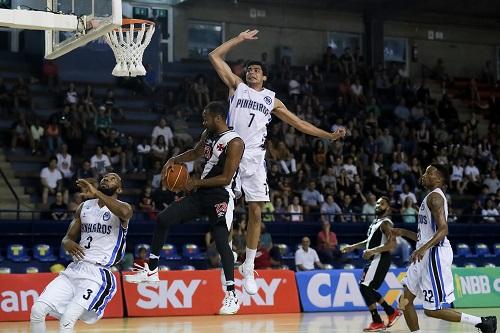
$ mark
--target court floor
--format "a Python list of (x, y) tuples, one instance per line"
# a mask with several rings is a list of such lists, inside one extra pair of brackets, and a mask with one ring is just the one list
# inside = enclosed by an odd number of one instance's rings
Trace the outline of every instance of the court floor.
[[(86, 325), (82, 323), (77, 324), (76, 332), (90, 332), (95, 333), (99, 332), (156, 333), (335, 333), (359, 333), (369, 322), (369, 312), (347, 312), (337, 313), (309, 313), (287, 314), (251, 315), (228, 316), (166, 317), (108, 319), (104, 319), (93, 325)], [(420, 327), (425, 333), (444, 332), (452, 333), (457, 332), (478, 332), (475, 327), (454, 323), (448, 323), (426, 317), (419, 311)], [(29, 322), (6, 322), (0, 324), (0, 333), (29, 333)], [(500, 308), (494, 309), (464, 309), (464, 312), (477, 315), (493, 315), (500, 316)], [(408, 332), (403, 317), (387, 332)], [(49, 321), (47, 327), (47, 332), (57, 332), (57, 322)]]

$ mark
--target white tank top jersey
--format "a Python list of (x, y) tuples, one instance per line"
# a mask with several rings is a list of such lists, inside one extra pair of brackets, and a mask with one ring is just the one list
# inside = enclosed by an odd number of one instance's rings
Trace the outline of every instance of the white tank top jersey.
[(275, 92), (265, 89), (258, 91), (251, 88), (244, 83), (240, 83), (230, 99), (229, 111), (227, 121), (228, 126), (233, 128), (241, 137), (245, 144), (246, 151), (250, 151), (256, 149), (265, 150), (265, 142), (267, 134), (267, 127), (271, 120), (271, 113), (274, 108), (275, 98)]
[(126, 237), (127, 229), (123, 227), (120, 218), (115, 215), (105, 206), (99, 208), (98, 199), (93, 199), (84, 202), (80, 212), (81, 228), (81, 239), (79, 244), (85, 249), (85, 261), (101, 265), (105, 267), (110, 267), (116, 264), (122, 259), (125, 249)]
[[(437, 225), (433, 216), (427, 204), (427, 200), (429, 196), (433, 193), (437, 193), (442, 196), (444, 200), (444, 205), (445, 219), (447, 222), (448, 216), (448, 206), (446, 197), (441, 189), (437, 188), (429, 193), (424, 199), (420, 206), (418, 214), (418, 223), (417, 246), (416, 244), (417, 249), (421, 247), (433, 237), (437, 230)], [(451, 246), (446, 236), (437, 246), (442, 246), (449, 247)]]
[[(205, 140), (205, 147), (204, 152), (205, 164), (201, 178), (211, 178), (222, 174), (223, 172), (226, 160), (226, 149), (229, 142), (236, 138), (241, 138), (234, 130), (230, 130), (217, 135), (213, 135), (209, 134)], [(227, 186), (225, 188), (234, 199), (234, 196), (233, 190), (235, 185), (235, 179), (238, 173), (238, 169), (233, 176), (233, 181)]]

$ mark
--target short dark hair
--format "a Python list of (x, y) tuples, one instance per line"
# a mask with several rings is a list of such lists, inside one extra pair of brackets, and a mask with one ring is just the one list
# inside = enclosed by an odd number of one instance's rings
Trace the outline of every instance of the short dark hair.
[(386, 196), (381, 196), (380, 199), (383, 199), (385, 201), (390, 205), (390, 199)]
[(245, 71), (247, 71), (249, 66), (255, 65), (260, 66), (262, 70), (264, 76), (267, 76), (268, 72), (266, 67), (262, 62), (254, 60), (250, 60), (246, 62), (245, 67)]
[(228, 111), (228, 107), (226, 103), (222, 102), (211, 102), (206, 105), (205, 110), (215, 115), (220, 115), (223, 119), (227, 119)]
[(56, 164), (58, 160), (56, 156), (50, 156), (48, 163), (50, 164), (53, 160), (56, 161)]
[(429, 165), (437, 169), (441, 176), (443, 180), (443, 183), (446, 184), (448, 183), (449, 175), (449, 171), (447, 166), (441, 164), (435, 163), (433, 163)]

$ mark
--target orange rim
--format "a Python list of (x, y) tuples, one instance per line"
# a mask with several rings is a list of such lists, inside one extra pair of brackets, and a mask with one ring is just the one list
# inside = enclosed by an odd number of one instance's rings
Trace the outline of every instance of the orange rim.
[[(123, 18), (122, 21), (122, 28), (129, 28), (128, 26), (132, 24), (133, 26), (134, 24), (134, 31), (142, 30), (142, 27), (135, 27), (136, 24), (145, 24), (149, 26), (154, 26), (155, 24), (154, 22), (146, 20), (140, 19), (131, 19)], [(114, 31), (118, 31), (118, 28), (114, 30)]]

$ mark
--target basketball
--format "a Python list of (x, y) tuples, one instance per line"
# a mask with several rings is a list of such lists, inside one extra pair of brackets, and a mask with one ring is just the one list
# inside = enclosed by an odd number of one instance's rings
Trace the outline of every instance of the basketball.
[(173, 192), (178, 192), (182, 190), (186, 184), (189, 178), (189, 174), (187, 169), (184, 164), (175, 164), (168, 169), (164, 178), (163, 181), (167, 188), (169, 190)]

